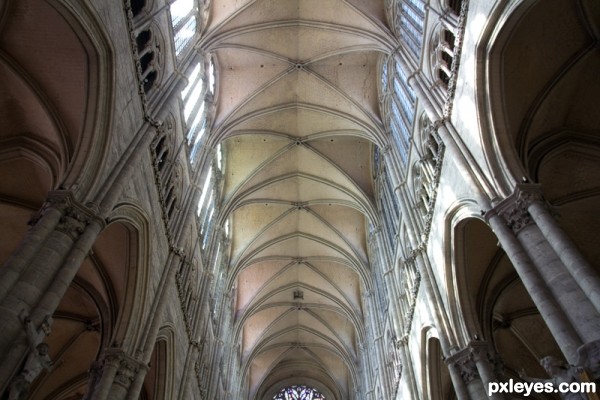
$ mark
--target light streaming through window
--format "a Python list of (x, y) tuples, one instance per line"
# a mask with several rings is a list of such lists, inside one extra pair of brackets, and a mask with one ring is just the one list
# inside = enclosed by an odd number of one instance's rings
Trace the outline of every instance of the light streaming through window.
[(170, 10), (174, 35), (175, 51), (177, 58), (181, 55), (184, 49), (187, 48), (195, 34), (197, 25), (196, 18), (196, 11), (194, 3), (194, 0), (178, 0), (171, 4)]
[(387, 94), (386, 98), (388, 99), (383, 105), (383, 114), (386, 115), (387, 124), (391, 133), (393, 141), (401, 162), (405, 166), (408, 160), (411, 144), (411, 140), (414, 122), (416, 96), (410, 87), (407, 82), (408, 78), (406, 74), (402, 69), (399, 63), (392, 61), (390, 66), (384, 63), (381, 78), (381, 83), (383, 88), (383, 92)]
[(188, 79), (188, 83), (181, 93), (181, 97), (184, 105), (184, 116), (187, 128), (187, 142), (190, 148), (189, 160), (194, 165), (198, 154), (204, 143), (205, 134), (210, 128), (210, 121), (213, 115), (214, 107), (210, 108), (214, 100), (213, 95), (215, 83), (214, 66), (209, 54), (206, 60), (199, 62), (193, 67)]
[(401, 0), (397, 2), (396, 21), (395, 20), (396, 27), (403, 42), (410, 50), (417, 59), (420, 57), (421, 47), (422, 49), (424, 27), (425, 11), (425, 2), (422, 0)]

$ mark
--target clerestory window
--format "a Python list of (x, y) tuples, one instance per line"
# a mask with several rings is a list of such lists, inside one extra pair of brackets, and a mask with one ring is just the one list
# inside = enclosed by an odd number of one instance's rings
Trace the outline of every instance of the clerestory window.
[(175, 47), (175, 53), (177, 58), (181, 57), (184, 51), (191, 43), (197, 29), (197, 9), (194, 0), (177, 0), (170, 5), (171, 20), (173, 31), (173, 35)]
[(420, 58), (423, 41), (423, 37), (425, 17), (425, 2), (422, 0), (398, 0), (396, 4), (395, 27), (402, 42), (409, 50), (416, 59)]
[(183, 102), (183, 110), (184, 118), (187, 129), (186, 139), (190, 150), (189, 156), (191, 164), (194, 165), (200, 149), (203, 146), (206, 133), (210, 126), (214, 111), (214, 84), (215, 86), (214, 67), (211, 59), (208, 55), (205, 60), (199, 62), (192, 66), (188, 79), (188, 84), (181, 93), (181, 98)]
[(390, 67), (384, 63), (381, 77), (381, 82), (385, 96), (382, 106), (382, 111), (402, 166), (406, 166), (411, 146), (411, 139), (413, 130), (416, 96), (408, 84), (408, 78), (405, 72), (398, 63), (392, 61)]

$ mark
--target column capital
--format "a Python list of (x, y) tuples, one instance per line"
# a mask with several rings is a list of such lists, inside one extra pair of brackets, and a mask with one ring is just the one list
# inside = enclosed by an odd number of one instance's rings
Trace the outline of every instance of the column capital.
[(55, 209), (63, 213), (69, 204), (73, 202), (72, 196), (71, 192), (62, 190), (60, 191), (51, 191), (42, 206), (32, 217), (28, 222), (28, 225), (32, 226), (36, 225), (41, 218), (51, 209)]
[(60, 212), (61, 216), (55, 228), (75, 239), (85, 230), (85, 227), (94, 221), (100, 224), (103, 228), (107, 222), (100, 217), (98, 207), (93, 203), (88, 203), (88, 205), (84, 205), (78, 202), (74, 197), (71, 191), (65, 190), (58, 190), (54, 191), (50, 191), (48, 197), (38, 212), (32, 217), (28, 223), (31, 226), (36, 225), (50, 209)]
[(476, 357), (479, 357), (480, 352), (479, 348), (474, 355), (474, 348), (469, 344), (468, 346), (448, 357), (445, 361), (447, 365), (454, 366), (460, 375), (466, 386), (473, 381), (480, 378), (476, 363)]
[(106, 350), (103, 359), (100, 363), (100, 369), (104, 369), (105, 366), (110, 365), (116, 368), (117, 372), (114, 378), (115, 383), (127, 388), (132, 384), (138, 372), (147, 370), (148, 366), (144, 363), (130, 356), (120, 349), (116, 348), (111, 348)]
[(532, 219), (529, 213), (528, 209), (531, 203), (535, 201), (544, 201), (540, 185), (534, 184), (523, 183), (517, 184), (513, 193), (494, 207), (485, 213), (486, 220), (489, 220), (494, 215), (499, 215), (506, 221), (506, 225), (512, 229), (516, 235), (525, 227), (532, 223)]

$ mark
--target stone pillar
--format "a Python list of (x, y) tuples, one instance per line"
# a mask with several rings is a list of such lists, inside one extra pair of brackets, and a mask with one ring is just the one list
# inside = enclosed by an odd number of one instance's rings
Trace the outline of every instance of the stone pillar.
[(453, 387), (456, 394), (458, 400), (468, 400), (470, 399), (466, 384), (464, 380), (460, 369), (455, 365), (446, 361), (448, 368)]
[[(494, 357), (490, 353), (488, 343), (481, 341), (470, 342), (471, 353), (486, 393), (488, 392), (489, 384), (492, 382), (498, 382), (499, 380), (494, 369)], [(506, 399), (503, 394), (496, 393), (489, 396), (490, 399), (497, 400)]]
[(141, 375), (142, 384), (148, 368), (148, 366), (128, 355), (120, 349), (115, 348), (111, 348), (106, 350), (101, 360), (95, 363), (93, 367), (95, 378), (91, 380), (85, 400), (116, 400), (135, 399), (139, 398), (139, 393), (141, 389), (141, 385), (135, 385)]
[(199, 364), (199, 360), (200, 356), (199, 351), (199, 344), (196, 342), (191, 342), (188, 348), (186, 356), (186, 360), (184, 365), (184, 369), (185, 373), (180, 382), (181, 382), (178, 394), (177, 399), (187, 399), (191, 397), (192, 393), (191, 386), (194, 385), (194, 376), (198, 371), (200, 367)]
[(450, 369), (455, 390), (459, 399), (479, 400), (488, 398), (486, 389), (480, 375), (477, 364), (474, 359), (472, 347), (470, 345), (465, 348), (455, 353), (445, 360)]
[(500, 216), (494, 208), (486, 213), (486, 218), (497, 236), (504, 250), (509, 258), (527, 290), (566, 358), (571, 363), (577, 363), (576, 349), (583, 343), (571, 324), (555, 298), (533, 264), (512, 230), (508, 226), (505, 219)]
[[(518, 189), (522, 191), (529, 191), (529, 201), (527, 209), (531, 217), (562, 262), (570, 275), (593, 306), (593, 310), (586, 309), (592, 314), (582, 316), (597, 321), (600, 316), (600, 277), (588, 261), (582, 254), (565, 232), (560, 227), (555, 219), (551, 214), (545, 201), (543, 199), (538, 185), (519, 185)], [(584, 335), (585, 344), (577, 349), (578, 357), (577, 365), (585, 367), (594, 379), (600, 378), (600, 338), (595, 337), (594, 324), (590, 328), (592, 336)]]
[[(95, 211), (76, 202), (69, 191), (54, 191), (49, 194), (49, 222), (45, 221), (45, 212), (38, 221), (42, 226), (39, 231), (49, 231), (41, 243), (31, 245), (37, 250), (26, 263), (22, 263), (18, 277), (14, 275), (10, 278), (13, 283), (0, 303), (0, 320), (2, 324), (3, 333), (0, 337), (0, 356), (2, 360), (0, 367), (0, 389), (4, 390), (21, 361), (27, 349), (25, 337), (21, 322), (21, 315), (29, 315), (35, 326), (39, 325), (48, 315), (52, 315), (66, 291), (95, 240), (105, 224)], [(50, 222), (55, 222), (54, 227)]]
[(554, 218), (550, 213), (545, 203), (539, 198), (534, 197), (530, 203), (528, 209), (529, 213), (553, 249), (567, 268), (570, 273), (592, 303), (598, 312), (600, 312), (600, 278), (596, 272), (590, 264), (580, 252), (571, 240), (559, 226)]
[(44, 204), (38, 213), (29, 223), (31, 226), (19, 246), (6, 261), (0, 270), (0, 303), (16, 283), (27, 266), (38, 250), (54, 230), (63, 214), (64, 210), (64, 203), (50, 197)]
[[(580, 338), (580, 345), (600, 341), (600, 316), (597, 309), (586, 293), (593, 294), (600, 290), (600, 286), (596, 287), (598, 281), (596, 274), (584, 265), (574, 265), (579, 258), (573, 255), (577, 253), (569, 240), (564, 246), (573, 257), (566, 255), (559, 257), (555, 249), (561, 249), (560, 240), (567, 237), (552, 221), (550, 215), (543, 209), (541, 192), (538, 185), (522, 184), (516, 186), (515, 193), (494, 208), (506, 220), (506, 224), (511, 227), (515, 235), (525, 251), (536, 267), (537, 271), (553, 297), (563, 312), (564, 325), (569, 323)], [(566, 355), (570, 363), (576, 364), (577, 360), (571, 350), (571, 355)], [(576, 277), (573, 272), (578, 272), (582, 269), (583, 277)], [(586, 283), (579, 282), (586, 277), (591, 279)], [(567, 267), (561, 259), (566, 260), (572, 267)], [(536, 217), (532, 218), (531, 210)], [(552, 237), (551, 242), (546, 237)], [(539, 220), (541, 225), (536, 224)]]

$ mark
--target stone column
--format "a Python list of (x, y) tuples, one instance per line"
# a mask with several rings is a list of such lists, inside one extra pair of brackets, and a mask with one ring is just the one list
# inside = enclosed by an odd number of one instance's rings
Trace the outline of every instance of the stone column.
[(479, 400), (488, 398), (486, 389), (483, 383), (476, 363), (473, 356), (472, 348), (469, 346), (455, 353), (445, 360), (451, 371), (451, 377), (455, 386), (455, 390), (459, 399)]
[[(492, 382), (498, 382), (499, 380), (494, 369), (493, 357), (490, 353), (488, 343), (481, 341), (474, 341), (469, 344), (472, 356), (475, 363), (486, 393), (488, 392), (489, 384)], [(503, 394), (496, 393), (489, 396), (490, 399), (497, 400), (506, 399)]]
[(111, 348), (106, 350), (101, 360), (95, 363), (94, 367), (97, 378), (91, 381), (85, 400), (123, 400), (131, 398), (139, 399), (139, 390), (133, 387), (139, 376), (142, 376), (142, 383), (148, 368), (148, 366), (128, 355), (120, 349), (116, 348)]
[[(511, 227), (518, 240), (529, 257), (535, 265), (536, 269), (556, 301), (562, 309), (567, 320), (578, 334), (583, 344), (600, 340), (600, 315), (580, 285), (555, 251), (540, 228), (529, 212), (531, 208), (541, 221), (548, 223), (548, 217), (540, 210), (541, 194), (538, 185), (520, 184), (516, 188), (513, 194), (495, 208), (500, 215), (507, 221), (507, 225)], [(595, 281), (585, 284), (589, 291), (598, 291), (600, 288), (594, 288)], [(553, 228), (545, 224), (544, 227)], [(553, 235), (557, 235), (556, 228)], [(568, 361), (573, 363), (572, 358)]]
[(577, 248), (571, 240), (559, 226), (554, 218), (550, 213), (546, 205), (541, 198), (532, 198), (528, 208), (529, 213), (553, 249), (567, 268), (570, 273), (592, 303), (598, 312), (600, 312), (600, 278), (594, 269)]
[[(37, 247), (38, 251), (24, 264), (16, 282), (9, 288), (0, 305), (0, 320), (2, 324), (3, 333), (0, 337), (0, 356), (2, 360), (0, 367), (0, 386), (3, 390), (20, 363), (27, 349), (21, 322), (22, 315), (28, 315), (37, 327), (47, 316), (52, 315), (98, 235), (104, 226), (104, 220), (97, 216), (96, 212), (76, 202), (68, 191), (56, 191), (49, 194), (49, 203), (57, 205), (51, 207), (51, 221), (56, 220), (57, 210), (60, 215), (57, 222), (43, 242)], [(43, 223), (43, 230), (50, 229), (49, 225)], [(42, 223), (43, 217), (37, 223)]]
[(447, 361), (447, 364), (452, 384), (458, 400), (468, 400), (470, 399), (466, 384), (463, 378), (460, 368), (453, 364)]
[(508, 226), (506, 220), (498, 214), (498, 210), (492, 209), (486, 213), (486, 218), (497, 236), (504, 250), (509, 258), (527, 290), (566, 358), (571, 363), (577, 363), (576, 349), (583, 343), (573, 327), (548, 286), (539, 273), (512, 230)]
[(64, 203), (49, 197), (35, 217), (29, 222), (30, 228), (21, 242), (19, 246), (11, 255), (0, 269), (0, 303), (16, 283), (27, 266), (36, 253), (54, 230), (63, 214), (64, 210)]

